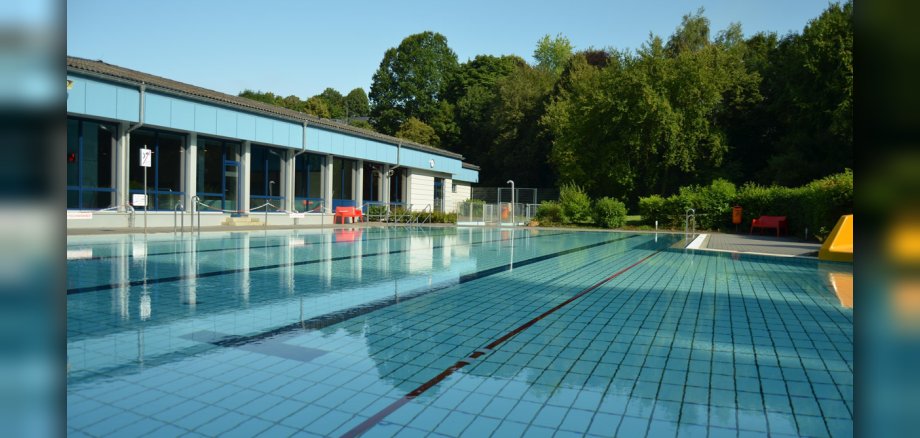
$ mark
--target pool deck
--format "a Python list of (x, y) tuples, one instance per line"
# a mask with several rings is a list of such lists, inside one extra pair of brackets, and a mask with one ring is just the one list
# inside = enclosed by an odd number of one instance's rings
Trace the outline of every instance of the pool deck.
[(711, 233), (708, 236), (702, 246), (703, 249), (744, 253), (750, 253), (815, 258), (821, 245), (817, 243), (806, 242), (792, 237), (778, 237), (765, 235)]

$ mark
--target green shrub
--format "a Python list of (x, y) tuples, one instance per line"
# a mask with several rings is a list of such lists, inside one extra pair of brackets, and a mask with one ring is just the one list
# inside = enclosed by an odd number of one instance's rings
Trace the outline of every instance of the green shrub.
[(538, 221), (545, 224), (559, 224), (563, 222), (562, 206), (557, 201), (544, 201), (538, 206), (535, 217)]
[(374, 220), (379, 220), (385, 216), (388, 208), (384, 205), (369, 205), (368, 208), (367, 216), (376, 219)]
[(604, 197), (597, 200), (594, 207), (594, 219), (596, 225), (607, 228), (619, 228), (625, 225), (626, 213), (627, 213), (625, 204), (614, 198)]
[(573, 183), (563, 184), (560, 190), (559, 204), (561, 205), (563, 218), (564, 222), (576, 224), (587, 223), (591, 221), (591, 200), (581, 187)]
[[(447, 213), (438, 211), (434, 211), (431, 215), (430, 223), (457, 223), (457, 213), (453, 212)], [(425, 220), (425, 217), (422, 217), (421, 220)]]
[(640, 197), (638, 205), (640, 215), (644, 224), (653, 224), (656, 220), (662, 223), (666, 222), (664, 218), (665, 215), (666, 199), (659, 195), (652, 195), (648, 197)]

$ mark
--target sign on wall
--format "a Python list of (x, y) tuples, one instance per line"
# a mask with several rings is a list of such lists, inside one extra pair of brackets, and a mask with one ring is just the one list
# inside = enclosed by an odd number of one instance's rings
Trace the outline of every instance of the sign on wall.
[(132, 194), (132, 206), (139, 207), (137, 206), (144, 207), (147, 205), (147, 195), (143, 194)]
[(140, 167), (151, 167), (152, 157), (152, 150), (144, 148), (140, 150)]

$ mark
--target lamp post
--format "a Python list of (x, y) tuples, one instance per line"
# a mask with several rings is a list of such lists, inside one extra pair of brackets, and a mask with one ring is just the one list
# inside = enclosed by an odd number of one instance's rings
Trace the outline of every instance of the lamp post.
[(515, 184), (513, 180), (508, 180), (506, 183), (511, 185), (511, 220), (512, 228), (515, 224), (514, 220), (515, 188)]

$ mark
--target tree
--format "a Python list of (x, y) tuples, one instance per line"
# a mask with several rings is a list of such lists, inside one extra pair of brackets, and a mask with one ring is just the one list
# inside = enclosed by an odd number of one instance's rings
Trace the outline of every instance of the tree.
[(447, 82), (457, 67), (457, 57), (447, 44), (447, 40), (443, 35), (429, 31), (412, 35), (403, 40), (398, 47), (388, 49), (378, 69), (373, 76), (370, 97), (372, 104), (371, 115), (372, 123), (378, 131), (389, 134), (395, 133), (408, 118), (414, 117), (424, 122), (430, 122), (439, 111), (439, 102), (446, 88)]
[(396, 137), (406, 139), (423, 145), (438, 146), (439, 140), (434, 129), (415, 117), (410, 117), (407, 121), (402, 124), (396, 133)]
[(313, 115), (317, 117), (326, 118), (330, 118), (331, 116), (328, 106), (323, 98), (318, 96), (314, 96), (306, 100), (303, 106), (303, 112)]
[(365, 120), (359, 119), (348, 120), (348, 124), (355, 127), (371, 131), (374, 131), (373, 127), (370, 123)]
[(368, 97), (363, 88), (358, 87), (352, 90), (346, 95), (344, 99), (348, 114), (349, 117), (367, 117), (370, 113), (370, 109)]
[(316, 96), (322, 99), (325, 103), (328, 109), (329, 117), (333, 119), (345, 119), (345, 100), (341, 93), (331, 87), (325, 89), (323, 92)]
[[(687, 16), (666, 46), (660, 38), (654, 36), (634, 54), (627, 52), (613, 52), (604, 68), (588, 64), (586, 57), (576, 57), (563, 77), (541, 122), (553, 135), (552, 160), (563, 179), (575, 181), (596, 196), (610, 195), (631, 199), (654, 191), (665, 193), (683, 183), (693, 180), (701, 169), (710, 169), (719, 167), (728, 148), (722, 128), (715, 123), (722, 113), (760, 98), (756, 88), (759, 78), (745, 70), (743, 59), (744, 48), (739, 26), (733, 25), (721, 33), (715, 41), (709, 41), (708, 21), (698, 16)], [(685, 35), (708, 36), (704, 42)]]
[(537, 67), (549, 71), (558, 76), (562, 71), (566, 63), (573, 54), (573, 48), (568, 38), (559, 34), (553, 39), (548, 34), (539, 40), (533, 55), (537, 63)]

